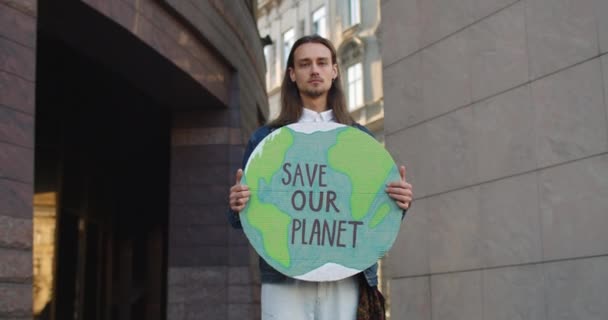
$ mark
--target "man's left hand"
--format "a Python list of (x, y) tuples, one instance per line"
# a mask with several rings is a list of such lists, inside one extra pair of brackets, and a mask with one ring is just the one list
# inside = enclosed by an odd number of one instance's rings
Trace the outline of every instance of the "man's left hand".
[(407, 183), (406, 178), (406, 170), (405, 166), (400, 166), (399, 171), (401, 176), (401, 180), (392, 182), (388, 184), (385, 190), (389, 195), (392, 198), (396, 201), (396, 203), (401, 209), (406, 210), (410, 207), (413, 197), (413, 190), (411, 184)]

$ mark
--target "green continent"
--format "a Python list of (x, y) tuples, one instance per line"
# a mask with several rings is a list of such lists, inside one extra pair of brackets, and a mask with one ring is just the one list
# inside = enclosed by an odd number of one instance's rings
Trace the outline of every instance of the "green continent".
[(337, 143), (328, 150), (328, 161), (331, 167), (335, 170), (343, 173), (351, 179), (352, 187), (352, 194), (350, 200), (352, 215), (353, 219), (360, 220), (366, 215), (374, 199), (380, 191), (384, 191), (384, 182), (388, 175), (393, 165), (392, 160), (387, 153), (374, 153), (378, 156), (370, 157), (365, 157), (361, 156), (361, 150), (372, 148), (378, 148), (377, 142), (372, 139), (357, 139), (357, 136), (364, 134), (352, 128), (347, 128), (338, 134), (337, 139)]
[(262, 234), (264, 248), (267, 254), (277, 262), (287, 268), (290, 266), (290, 258), (287, 244), (289, 225), (292, 218), (271, 204), (261, 203), (257, 196), (252, 196), (250, 200), (251, 202), (248, 217), (250, 224)]
[(370, 228), (373, 228), (381, 222), (387, 215), (390, 211), (390, 207), (387, 203), (383, 203), (376, 211), (374, 215), (370, 221)]
[(285, 154), (288, 148), (292, 146), (294, 138), (291, 130), (283, 129), (263, 141), (264, 145), (263, 152), (278, 156), (274, 157), (265, 157), (261, 162), (261, 153), (254, 154), (248, 164), (247, 173), (252, 173), (246, 177), (252, 194), (250, 200), (247, 218), (249, 223), (262, 234), (264, 249), (271, 258), (286, 267), (290, 267), (290, 258), (288, 248), (288, 228), (291, 221), (290, 216), (280, 210), (274, 205), (260, 202), (258, 195), (260, 182), (262, 179), (266, 185), (270, 185), (271, 178), (274, 173), (279, 170), (283, 162)]

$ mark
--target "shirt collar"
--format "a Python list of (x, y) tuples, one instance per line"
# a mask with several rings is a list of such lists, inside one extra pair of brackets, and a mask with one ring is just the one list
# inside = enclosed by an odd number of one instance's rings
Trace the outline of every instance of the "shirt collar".
[(331, 109), (321, 112), (320, 113), (303, 107), (303, 111), (301, 116), (298, 122), (301, 123), (327, 122), (334, 122), (334, 117), (333, 110)]

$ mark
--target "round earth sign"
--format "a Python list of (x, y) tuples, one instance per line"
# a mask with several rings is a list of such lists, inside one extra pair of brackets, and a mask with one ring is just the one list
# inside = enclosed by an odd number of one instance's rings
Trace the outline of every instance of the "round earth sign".
[(333, 281), (349, 277), (371, 266), (388, 251), (394, 242), (400, 227), (402, 212), (385, 191), (386, 184), (400, 179), (397, 167), (391, 157), (381, 144), (359, 129), (334, 123), (316, 123), (312, 124), (294, 124), (275, 130), (259, 143), (250, 156), (241, 182), (249, 186), (252, 195), (240, 216), (244, 231), (258, 254), (277, 270), (286, 275), (297, 279), (311, 281)]

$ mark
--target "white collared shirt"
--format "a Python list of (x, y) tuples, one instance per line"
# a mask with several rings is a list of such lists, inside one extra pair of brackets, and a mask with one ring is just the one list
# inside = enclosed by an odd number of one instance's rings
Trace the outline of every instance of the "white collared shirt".
[(327, 110), (320, 113), (303, 107), (303, 112), (298, 122), (299, 123), (304, 123), (327, 122), (335, 122), (334, 114), (332, 109)]

